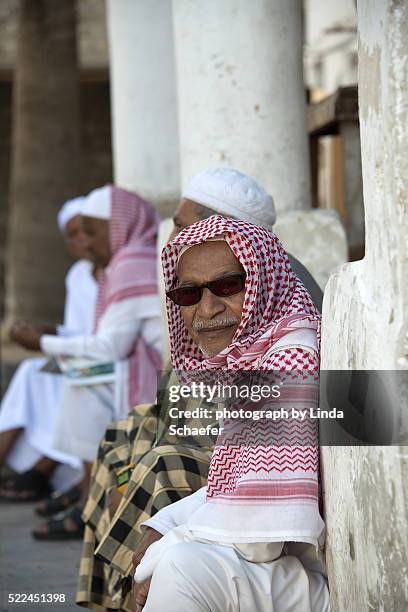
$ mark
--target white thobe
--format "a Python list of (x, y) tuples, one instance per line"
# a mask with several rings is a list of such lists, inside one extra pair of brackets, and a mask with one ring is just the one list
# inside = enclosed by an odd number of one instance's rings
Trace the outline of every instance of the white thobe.
[[(54, 439), (56, 422), (61, 400), (63, 381), (63, 377), (56, 374), (41, 372), (40, 369), (48, 360), (41, 357), (24, 360), (17, 369), (1, 403), (0, 414), (0, 432), (22, 427), (23, 431), (7, 457), (7, 464), (19, 473), (31, 468), (44, 455), (62, 464), (53, 475), (52, 484), (60, 488), (66, 488), (81, 476), (81, 462), (77, 457), (58, 451), (54, 448)], [(56, 326), (58, 335), (64, 338), (80, 333), (88, 334), (92, 333), (97, 292), (97, 284), (92, 274), (92, 263), (81, 259), (70, 267), (65, 280), (66, 294), (63, 325)]]
[(265, 542), (241, 544), (228, 544), (196, 538), (187, 527), (188, 518), (205, 502), (206, 492), (205, 486), (192, 495), (161, 510), (144, 524), (164, 534), (163, 538), (150, 546), (136, 571), (135, 580), (141, 581), (152, 575), (149, 593), (144, 612), (262, 612), (329, 612), (330, 605), (324, 565), (321, 556), (313, 545), (300, 542)]
[(62, 337), (44, 336), (41, 341), (42, 351), (52, 355), (64, 355), (87, 358), (104, 363), (115, 362), (114, 373), (109, 377), (105, 377), (106, 382), (94, 384), (90, 381), (80, 386), (66, 377), (64, 382), (60, 413), (56, 429), (54, 443), (58, 450), (74, 455), (91, 463), (96, 457), (98, 446), (110, 421), (126, 418), (130, 408), (128, 398), (128, 364), (127, 357), (138, 336), (142, 336), (147, 345), (161, 353), (161, 307), (158, 295), (127, 298), (109, 306), (99, 321), (97, 332), (92, 335), (79, 335), (72, 337)]

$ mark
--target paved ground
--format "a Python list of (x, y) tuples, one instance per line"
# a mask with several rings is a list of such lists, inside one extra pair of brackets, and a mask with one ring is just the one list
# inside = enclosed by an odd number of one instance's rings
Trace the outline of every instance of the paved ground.
[[(26, 612), (31, 609), (40, 612), (79, 612), (80, 608), (74, 603), (78, 567), (81, 548), (81, 541), (55, 542), (46, 543), (34, 541), (30, 534), (31, 529), (42, 521), (33, 514), (33, 505), (12, 505), (0, 503), (0, 612)], [(67, 603), (31, 603), (19, 604), (8, 603), (8, 596), (11, 593), (65, 594)]]

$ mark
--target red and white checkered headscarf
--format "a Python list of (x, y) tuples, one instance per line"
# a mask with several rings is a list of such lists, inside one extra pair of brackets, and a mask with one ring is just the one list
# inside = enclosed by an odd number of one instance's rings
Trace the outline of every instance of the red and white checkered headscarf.
[(216, 369), (265, 369), (265, 355), (272, 346), (287, 333), (303, 327), (317, 329), (320, 317), (307, 290), (292, 270), (286, 253), (278, 238), (269, 230), (250, 223), (216, 216), (212, 217), (188, 227), (178, 234), (174, 240), (163, 249), (162, 258), (166, 291), (172, 288), (177, 284), (177, 267), (180, 251), (187, 246), (201, 243), (217, 237), (223, 237), (246, 272), (245, 299), (243, 304), (241, 321), (230, 346), (214, 357), (205, 357), (188, 333), (182, 318), (180, 308), (167, 298), (167, 303), (172, 363), (174, 368), (181, 371)]
[[(173, 367), (182, 372), (199, 373), (232, 370), (266, 370), (290, 373), (293, 378), (283, 399), (286, 406), (308, 408), (317, 406), (318, 394), (319, 342), (318, 338), (320, 317), (306, 289), (292, 270), (286, 253), (277, 237), (270, 231), (247, 222), (213, 216), (183, 230), (163, 251), (162, 257), (166, 290), (177, 285), (177, 261), (183, 248), (216, 238), (225, 240), (246, 272), (245, 294), (240, 323), (231, 344), (216, 356), (206, 358), (188, 334), (179, 307), (167, 299), (171, 352)], [(299, 422), (294, 419), (264, 422), (251, 420), (239, 424), (240, 443), (226, 443), (227, 434), (220, 435), (213, 453), (208, 477), (207, 502), (191, 516), (188, 525), (197, 536), (217, 541), (234, 542), (301, 541), (316, 544), (324, 525), (319, 513), (317, 422), (309, 419)], [(234, 433), (234, 423), (223, 424)], [(277, 440), (276, 444), (264, 442), (266, 438)]]
[[(156, 240), (160, 217), (151, 205), (136, 194), (115, 186), (111, 186), (110, 244), (112, 257), (107, 267), (98, 278), (99, 290), (96, 309), (95, 329), (102, 315), (110, 305), (128, 298), (158, 294), (156, 262)], [(156, 395), (157, 371), (161, 366), (161, 357), (154, 348), (146, 344), (140, 333), (128, 357), (129, 369), (129, 408), (133, 408), (136, 404), (154, 401)], [(147, 319), (150, 313), (146, 313)]]

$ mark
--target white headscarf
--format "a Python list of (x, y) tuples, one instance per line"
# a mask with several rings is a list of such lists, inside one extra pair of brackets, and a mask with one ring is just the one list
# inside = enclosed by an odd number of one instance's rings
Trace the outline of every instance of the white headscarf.
[(181, 196), (213, 209), (222, 215), (227, 215), (270, 229), (276, 220), (276, 213), (273, 198), (251, 177), (229, 167), (220, 167), (206, 170), (194, 175)]
[(58, 226), (61, 232), (64, 232), (67, 224), (71, 219), (80, 214), (81, 216), (85, 200), (85, 196), (80, 196), (72, 199), (67, 200), (61, 208), (57, 216)]

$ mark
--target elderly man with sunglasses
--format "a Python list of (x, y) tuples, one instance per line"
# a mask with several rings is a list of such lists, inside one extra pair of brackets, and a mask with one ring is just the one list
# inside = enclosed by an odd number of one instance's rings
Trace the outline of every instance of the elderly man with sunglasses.
[[(234, 169), (226, 167), (208, 169), (194, 176), (183, 192), (180, 203), (173, 216), (174, 228), (170, 238), (174, 238), (178, 232), (192, 224), (216, 214), (223, 216), (250, 222), (269, 229), (273, 227), (276, 221), (276, 212), (273, 198), (259, 185), (250, 177)], [(321, 313), (323, 293), (313, 277), (303, 264), (288, 252), (288, 257), (293, 271), (300, 279), (309, 292), (316, 307)]]
[[(136, 570), (135, 612), (177, 612), (181, 610), (223, 612), (297, 612), (328, 612), (330, 607), (321, 547), (323, 543), (324, 524), (319, 512), (317, 423), (307, 418), (301, 422), (283, 417), (276, 422), (268, 416), (261, 422), (252, 418), (254, 406), (237, 398), (228, 404), (233, 409), (248, 407), (248, 415), (237, 420), (225, 416), (212, 457), (207, 486), (187, 498), (161, 510), (144, 524), (158, 540), (147, 549)], [(242, 378), (249, 371), (257, 381), (261, 374), (284, 386), (282, 401), (267, 400), (266, 407), (290, 406), (313, 409), (318, 401), (319, 338), (320, 317), (306, 289), (294, 273), (282, 245), (272, 232), (249, 223), (213, 216), (186, 229), (164, 248), (162, 258), (166, 289), (172, 365), (186, 385), (203, 381), (242, 389)], [(247, 377), (243, 385), (248, 389)]]
[[(113, 600), (126, 610), (132, 608), (124, 581), (118, 578), (130, 577), (132, 572), (132, 552), (136, 550), (135, 561), (141, 558), (149, 545), (157, 537), (155, 531), (147, 529), (141, 539), (140, 527), (142, 522), (159, 509), (192, 493), (206, 483), (210, 454), (214, 440), (199, 438), (171, 439), (157, 424), (157, 413), (161, 424), (169, 425), (169, 403), (166, 389), (153, 408), (137, 407), (126, 421), (114, 424), (109, 429), (100, 450), (89, 501), (85, 513), (87, 524), (77, 600), (82, 605), (101, 604), (111, 608)], [(200, 173), (194, 177), (183, 193), (180, 205), (175, 213), (172, 238), (185, 227), (215, 214), (241, 218), (266, 227), (272, 227), (276, 217), (273, 199), (250, 177), (230, 168), (217, 168)], [(246, 275), (240, 267), (200, 287), (192, 286), (187, 277), (169, 296), (181, 305), (196, 306), (206, 286), (215, 297), (241, 295)], [(231, 339), (239, 322), (239, 312), (233, 304), (215, 321), (200, 316), (195, 319), (190, 332), (202, 349), (207, 350), (200, 339), (204, 339), (215, 348)], [(321, 292), (313, 279), (301, 264), (292, 258), (290, 263), (313, 295), (317, 307), (321, 306)], [(178, 408), (194, 409), (199, 404), (193, 400), (181, 400)], [(102, 499), (107, 498), (110, 491), (111, 519), (107, 507), (101, 515)], [(167, 388), (177, 380), (173, 373), (167, 380)]]

